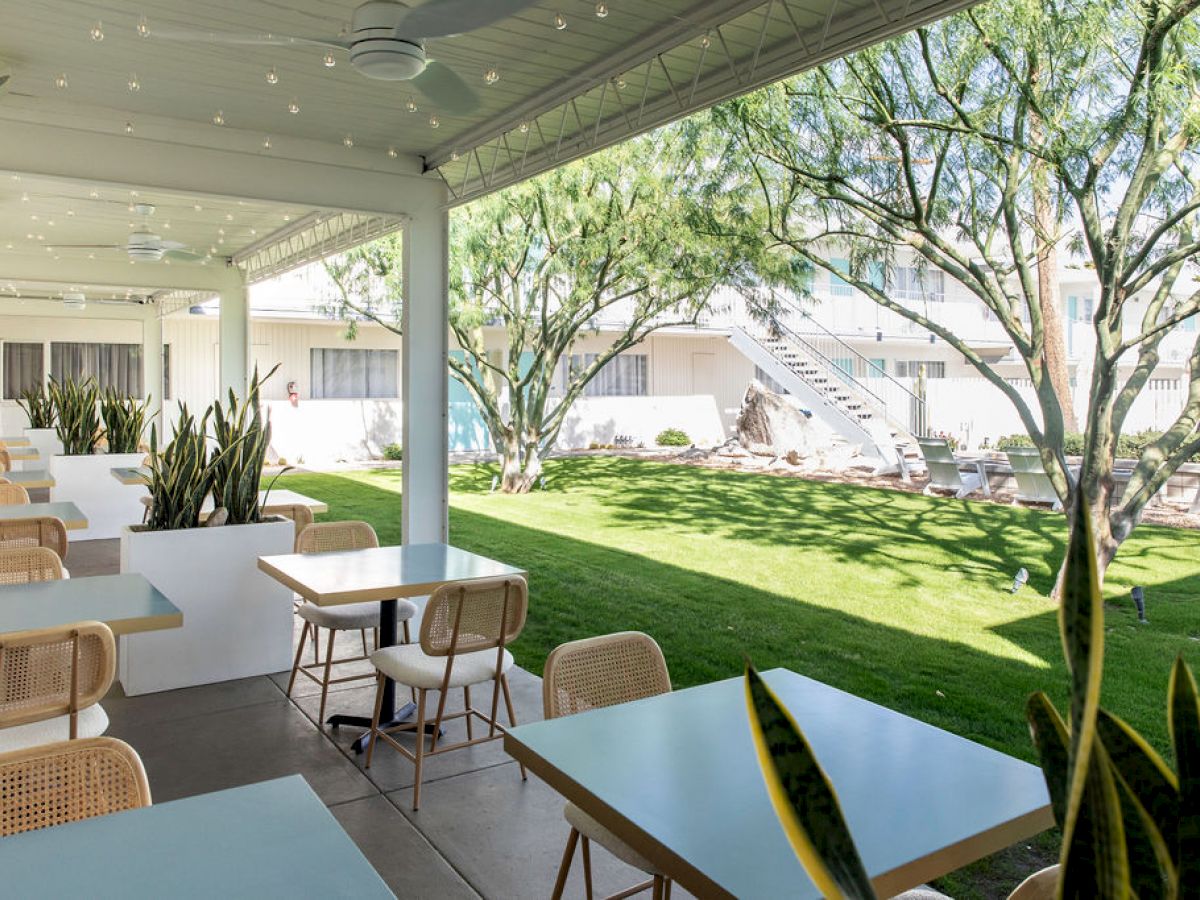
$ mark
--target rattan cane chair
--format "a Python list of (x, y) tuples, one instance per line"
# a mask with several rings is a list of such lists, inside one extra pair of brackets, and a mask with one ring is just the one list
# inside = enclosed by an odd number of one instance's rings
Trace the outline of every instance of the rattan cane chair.
[(263, 515), (278, 515), (293, 521), (295, 528), (295, 541), (298, 546), (300, 536), (306, 527), (314, 523), (314, 517), (312, 511), (308, 506), (301, 504), (285, 504), (283, 505), (272, 505), (264, 506), (261, 511)]
[(44, 547), (19, 547), (21, 548), (0, 549), (0, 584), (26, 584), (32, 582), (59, 580), (63, 578), (63, 570), (60, 559), (54, 551)]
[(35, 516), (0, 520), (0, 549), (23, 547), (47, 547), (55, 551), (61, 560), (65, 560), (68, 548), (67, 532), (64, 523), (56, 517)]
[[(663, 694), (671, 690), (668, 668), (660, 648), (652, 638), (640, 632), (624, 632), (570, 642), (555, 648), (546, 659), (543, 677), (544, 717), (550, 719)], [(552, 897), (561, 898), (576, 848), (582, 838), (582, 855), (586, 892), (589, 899), (593, 896), (590, 845), (593, 840), (624, 862), (651, 875), (651, 879), (611, 896), (608, 900), (617, 900), (650, 889), (655, 900), (670, 896), (672, 882), (651, 863), (572, 803), (568, 803), (563, 813), (571, 827)]]
[[(395, 645), (375, 651), (370, 658), (378, 671), (377, 692), (365, 767), (370, 766), (377, 739), (382, 738), (415, 764), (413, 811), (419, 809), (423, 758), (502, 738), (505, 730), (497, 721), (499, 697), (503, 695), (510, 727), (516, 725), (515, 713), (506, 674), (514, 660), (507, 647), (524, 629), (528, 604), (527, 584), (522, 577), (443, 585), (430, 596), (422, 618), (419, 644)], [(378, 727), (384, 688), (387, 678), (417, 691), (417, 719), (384, 729)], [(442, 746), (437, 745), (444, 721), (465, 718), (467, 739)], [(470, 686), (493, 681), (488, 715), (471, 706)], [(438, 707), (429, 732), (429, 749), (425, 750), (427, 693), (438, 690)], [(464, 705), (463, 711), (446, 713), (448, 691), (462, 688)], [(392, 737), (393, 732), (413, 731), (416, 739), (415, 754)], [(477, 718), (488, 730), (485, 736), (474, 737), (474, 722)], [(522, 778), (526, 777), (524, 765), (520, 766)]]
[(0, 484), (0, 505), (29, 505), (30, 499), (27, 491), (24, 486), (17, 484), (8, 483), (4, 484)]
[(10, 454), (5, 446), (0, 446), (0, 473), (3, 473), (11, 471), (12, 460)]
[[(151, 795), (144, 767), (136, 752), (126, 743), (111, 737), (97, 737), (47, 744), (0, 754), (0, 837), (151, 805)], [(70, 865), (78, 861), (62, 860), (63, 864)]]
[[(378, 630), (380, 623), (380, 606), (378, 602), (370, 602), (324, 607), (306, 601), (299, 606), (296, 613), (304, 622), (289, 681), (288, 692), (290, 696), (297, 674), (302, 674), (322, 686), (317, 725), (324, 727), (324, 715), (329, 685), (352, 681), (374, 679), (372, 672), (335, 678), (331, 676), (333, 666), (369, 659), (366, 631), (371, 628), (375, 634), (374, 646), (378, 647)], [(358, 521), (311, 523), (297, 536), (295, 548), (297, 553), (315, 553), (364, 549), (378, 547), (376, 532), (369, 523)], [(358, 630), (362, 633), (363, 654), (334, 659), (334, 645), (338, 631)], [(397, 600), (397, 620), (402, 621), (405, 644), (410, 640), (409, 621), (417, 614), (417, 607), (410, 600)], [(328, 630), (325, 661), (322, 665), (316, 657), (319, 627)], [(304, 647), (311, 633), (314, 649), (314, 664), (301, 664)], [(322, 670), (319, 677), (312, 670)]]
[(109, 719), (98, 703), (112, 685), (115, 669), (115, 642), (111, 630), (102, 622), (77, 622), (69, 625), (0, 634), (0, 751), (7, 751), (52, 741), (99, 736), (107, 729)]
[(12, 484), (11, 480), (3, 475), (0, 475), (0, 484)]

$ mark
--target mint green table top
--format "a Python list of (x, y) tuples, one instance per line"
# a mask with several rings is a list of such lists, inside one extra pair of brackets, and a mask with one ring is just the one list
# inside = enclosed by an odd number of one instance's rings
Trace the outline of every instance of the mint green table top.
[[(749, 731), (741, 677), (631, 703), (518, 727), (506, 734), (504, 749), (698, 897), (819, 898), (787, 841), (766, 792)], [(777, 668), (763, 675), (799, 722), (834, 785), (865, 864), (880, 896), (891, 896), (1038, 833), (1054, 824), (1041, 771), (1026, 763), (787, 670)]]
[(6, 837), (0, 840), (0, 862), (5, 896), (19, 897), (156, 898), (243, 897), (266, 898), (302, 897), (391, 898), (393, 894), (303, 778), (292, 776)]
[(55, 486), (55, 479), (47, 470), (39, 469), (17, 470), (4, 473), (0, 476), (15, 484), (19, 484), (27, 488), (49, 488)]
[(13, 446), (9, 445), (7, 449), (10, 459), (14, 461), (22, 461), (27, 462), (40, 460), (40, 455), (38, 450), (30, 446)]
[(8, 504), (0, 505), (0, 520), (37, 517), (54, 517), (62, 520), (67, 530), (80, 530), (88, 527), (87, 519), (79, 508), (72, 502), (61, 502), (56, 502), (21, 504)]
[(135, 573), (83, 577), (19, 585), (0, 585), (0, 633), (56, 626), (81, 621), (102, 621), (117, 635), (179, 627), (183, 624), (182, 612), (142, 575)]
[(25, 447), (30, 446), (31, 442), (28, 436), (0, 436), (0, 445), (5, 445), (9, 448), (18, 447)]
[(446, 544), (428, 543), (323, 553), (275, 555), (258, 558), (259, 568), (310, 601), (322, 606), (427, 595), (443, 584), (524, 575), (524, 571), (476, 554)]

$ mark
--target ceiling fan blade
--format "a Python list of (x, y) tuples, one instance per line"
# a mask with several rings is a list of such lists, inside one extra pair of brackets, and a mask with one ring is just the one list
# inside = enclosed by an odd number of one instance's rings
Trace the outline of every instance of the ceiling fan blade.
[(469, 114), (479, 107), (479, 101), (477, 95), (453, 69), (435, 61), (430, 61), (423, 72), (411, 81), (419, 90), (439, 108), (451, 114), (462, 115)]
[(168, 258), (172, 260), (187, 261), (197, 261), (203, 259), (203, 255), (184, 249), (167, 250), (164, 254), (164, 258)]
[(298, 36), (271, 33), (253, 34), (185, 29), (160, 29), (151, 27), (148, 32), (148, 37), (171, 41), (242, 46), (320, 46), (348, 50), (350, 43), (334, 39)]
[(431, 0), (423, 5), (409, 11), (402, 16), (396, 28), (395, 37), (407, 40), (443, 37), (468, 32), (491, 25), (532, 5), (535, 0)]
[(182, 242), (170, 240), (160, 240), (156, 243), (164, 250), (181, 250), (186, 248), (186, 245)]

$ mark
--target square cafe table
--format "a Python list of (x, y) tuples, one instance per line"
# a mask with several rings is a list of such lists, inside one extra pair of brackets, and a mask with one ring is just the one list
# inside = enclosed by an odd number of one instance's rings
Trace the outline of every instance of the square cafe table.
[(4, 473), (0, 476), (12, 483), (21, 485), (27, 489), (49, 488), (54, 487), (56, 483), (54, 478), (47, 470), (39, 469), (31, 469), (29, 470), (16, 470)]
[[(260, 557), (258, 563), (260, 569), (317, 606), (327, 606), (381, 600), (380, 647), (396, 644), (396, 599), (424, 596), (446, 584), (525, 575), (525, 571), (446, 544), (428, 543), (321, 553), (280, 555)], [(389, 678), (385, 685), (380, 725), (389, 727), (407, 719), (414, 709), (411, 703), (396, 712), (394, 683)], [(327, 723), (334, 727), (345, 724), (370, 727), (369, 718), (337, 714), (330, 717)], [(356, 752), (363, 752), (369, 735), (363, 735), (355, 743)]]
[(0, 842), (0, 868), (4, 873), (4, 894), (15, 897), (166, 898), (257, 897), (327, 897), (390, 898), (394, 896), (330, 812), (299, 774), (283, 778), (219, 791), (5, 837)]
[(64, 625), (80, 621), (101, 621), (108, 625), (115, 635), (120, 635), (180, 627), (183, 623), (182, 612), (143, 576), (136, 573), (83, 577), (26, 584), (0, 585), (0, 633)]
[(26, 436), (0, 436), (0, 446), (5, 446), (10, 449), (16, 447), (27, 447), (31, 445), (30, 439)]
[[(660, 696), (511, 729), (504, 738), (505, 750), (694, 895), (705, 897), (817, 898), (821, 896), (797, 859), (770, 804), (750, 733), (742, 678), (734, 678)], [(798, 721), (835, 788), (866, 867), (880, 896), (891, 896), (1023, 840), (1054, 825), (1041, 769), (783, 668), (763, 676)]]
[(40, 455), (38, 450), (30, 446), (8, 446), (7, 451), (11, 460), (14, 461), (31, 462), (40, 460)]
[(86, 529), (88, 525), (87, 519), (79, 508), (72, 502), (48, 502), (46, 503), (14, 504), (0, 505), (0, 520), (42, 517), (52, 517), (60, 519), (68, 531)]

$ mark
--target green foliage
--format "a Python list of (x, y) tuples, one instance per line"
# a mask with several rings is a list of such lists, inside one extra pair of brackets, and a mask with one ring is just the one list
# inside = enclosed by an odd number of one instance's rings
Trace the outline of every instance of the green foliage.
[(49, 397), (41, 386), (37, 388), (24, 390), (17, 402), (26, 415), (31, 429), (46, 429), (55, 427), (56, 413), (54, 405)]
[(679, 447), (691, 446), (692, 442), (687, 433), (680, 429), (676, 428), (667, 428), (660, 432), (655, 439), (658, 446)]
[(260, 521), (260, 483), (271, 436), (271, 424), (262, 418), (260, 399), (261, 384), (278, 370), (278, 365), (260, 379), (256, 368), (244, 400), (237, 397), (231, 388), (228, 395), (228, 409), (219, 400), (211, 408), (214, 438), (216, 447), (214, 461), (215, 475), (212, 486), (214, 507), (227, 509), (227, 525), (248, 524)]
[[(1127, 434), (1117, 436), (1115, 454), (1116, 458), (1138, 460), (1147, 449), (1162, 438), (1164, 432), (1156, 430), (1145, 430)], [(1067, 432), (1063, 438), (1063, 452), (1068, 456), (1081, 456), (1085, 453), (1086, 439), (1084, 434)], [(1017, 447), (1035, 447), (1034, 441), (1026, 434), (1012, 434), (997, 439), (996, 448), (1002, 450)], [(1189, 457), (1188, 462), (1200, 462), (1200, 451)]]
[(382, 452), (384, 460), (399, 461), (403, 460), (403, 449), (401, 444), (393, 442), (384, 446)]
[(63, 455), (90, 455), (94, 453), (100, 438), (100, 420), (98, 412), (99, 390), (94, 378), (89, 378), (81, 383), (72, 381), (60, 382), (51, 377), (49, 385), (49, 397), (54, 409), (57, 436), (63, 447)]
[(217, 474), (215, 460), (210, 457), (207, 435), (211, 406), (198, 424), (186, 405), (182, 403), (172, 439), (160, 453), (156, 426), (151, 426), (150, 465), (151, 474), (149, 487), (152, 503), (147, 529), (155, 531), (194, 528), (199, 526), (202, 505), (212, 491)]
[(110, 386), (104, 391), (100, 403), (101, 413), (104, 423), (109, 453), (121, 454), (138, 452), (144, 434), (147, 414), (150, 404), (150, 397), (141, 403), (135, 398), (120, 393)]

